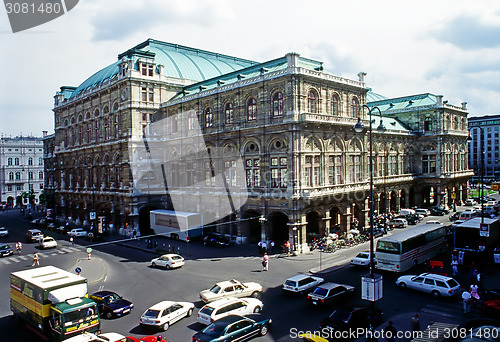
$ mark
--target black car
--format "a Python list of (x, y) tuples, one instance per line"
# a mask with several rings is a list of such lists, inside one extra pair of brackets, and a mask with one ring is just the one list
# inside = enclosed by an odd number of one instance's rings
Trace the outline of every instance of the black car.
[(133, 309), (134, 305), (129, 301), (123, 298), (117, 294), (113, 292), (109, 291), (99, 291), (89, 296), (89, 298), (96, 302), (97, 304), (100, 315), (105, 317), (109, 319), (115, 317), (119, 317), (126, 314), (130, 313)]
[(218, 234), (207, 234), (203, 239), (204, 246), (205, 245), (209, 246), (222, 247), (229, 247), (231, 242), (230, 239)]
[(447, 213), (443, 210), (438, 208), (432, 207), (428, 208), (428, 209), (431, 213), (431, 215), (436, 216), (443, 216)]
[(456, 212), (454, 213), (449, 216), (449, 220), (451, 221), (455, 221), (459, 219), (461, 212)]
[(233, 315), (229, 315), (217, 320), (209, 325), (201, 331), (195, 334), (192, 338), (192, 342), (225, 341), (242, 341), (250, 339), (257, 336), (263, 336), (267, 334), (272, 321), (271, 319), (266, 318), (259, 314), (250, 314), (245, 316)]
[(0, 244), (0, 256), (3, 257), (13, 255), (14, 253), (12, 249), (9, 245), (5, 244)]
[(373, 317), (370, 317), (370, 307), (354, 307), (356, 308), (335, 309), (330, 316), (321, 321), (320, 328), (322, 329), (326, 328), (335, 331), (355, 331), (359, 328), (369, 328), (371, 325), (375, 327), (381, 323), (383, 314), (379, 308), (374, 308), (374, 312)]
[(420, 222), (420, 218), (419, 214), (408, 214), (410, 215), (406, 215), (405, 219), (407, 220), (408, 224), (413, 225), (414, 225)]
[(344, 299), (353, 295), (356, 289), (353, 286), (328, 282), (318, 286), (311, 292), (307, 296), (307, 301), (311, 304), (316, 306), (320, 306), (329, 304), (333, 302), (338, 302)]
[(99, 241), (103, 241), (104, 239), (104, 235), (101, 233), (99, 233), (89, 232), (86, 236), (85, 238), (90, 241), (94, 241), (92, 242)]

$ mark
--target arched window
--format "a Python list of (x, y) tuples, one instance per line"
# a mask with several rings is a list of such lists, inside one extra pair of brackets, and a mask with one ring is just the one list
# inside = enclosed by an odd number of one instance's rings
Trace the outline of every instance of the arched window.
[(317, 94), (314, 90), (310, 90), (308, 94), (308, 111), (311, 113), (317, 113), (318, 98)]
[(350, 113), (351, 111), (351, 117), (356, 118), (358, 115), (359, 102), (357, 98), (355, 97), (354, 96), (351, 100), (351, 108)]
[(32, 166), (33, 164), (33, 159), (34, 158), (30, 157), (28, 159), (28, 165)]
[(117, 138), (119, 134), (119, 116), (117, 113), (114, 117), (114, 137)]
[(9, 179), (10, 181), (14, 180), (14, 172), (9, 172)]
[(205, 110), (205, 127), (212, 127), (213, 125), (213, 113), (211, 108), (210, 107)]
[(15, 179), (17, 180), (21, 180), (21, 172), (16, 172), (15, 175)]
[(338, 95), (336, 94), (334, 94), (331, 99), (331, 115), (336, 116), (340, 115), (339, 114), (339, 106), (340, 100)]
[(13, 161), (12, 158), (8, 158), (8, 164), (9, 166), (13, 165)]
[(43, 178), (43, 172), (41, 171), (39, 171), (39, 179), (42, 180)]
[(16, 157), (14, 160), (14, 164), (17, 165), (19, 165), (19, 158)]
[(28, 176), (29, 180), (33, 180), (34, 175), (32, 171), (31, 170), (28, 174)]
[(274, 94), (272, 102), (273, 104), (273, 116), (279, 116), (283, 115), (283, 96), (281, 92), (276, 92), (278, 93)]
[(232, 103), (227, 103), (225, 109), (225, 122), (226, 124), (230, 124), (234, 122), (234, 111)]
[(92, 125), (91, 123), (87, 123), (86, 134), (86, 142), (89, 143), (90, 143), (91, 138), (92, 134)]
[(424, 131), (432, 131), (432, 118), (430, 117), (426, 117), (424, 120)]
[(41, 166), (43, 166), (43, 158), (41, 157), (39, 157), (38, 161), (38, 165)]
[(99, 122), (97, 119), (95, 122), (95, 136), (94, 134), (95, 141), (99, 141), (100, 139), (100, 127)]
[(250, 98), (247, 104), (247, 120), (250, 121), (256, 120), (256, 114), (257, 104), (255, 98)]

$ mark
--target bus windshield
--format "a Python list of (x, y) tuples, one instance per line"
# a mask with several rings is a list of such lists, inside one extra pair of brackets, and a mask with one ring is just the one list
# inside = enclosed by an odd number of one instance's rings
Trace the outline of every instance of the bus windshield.
[(398, 242), (394, 242), (379, 240), (377, 244), (376, 252), (382, 252), (392, 254), (400, 254), (400, 245)]

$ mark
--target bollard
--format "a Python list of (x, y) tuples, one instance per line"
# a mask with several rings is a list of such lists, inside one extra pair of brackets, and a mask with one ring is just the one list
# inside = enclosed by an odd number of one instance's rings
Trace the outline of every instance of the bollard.
[(89, 251), (88, 256), (88, 260), (91, 260), (91, 254)]

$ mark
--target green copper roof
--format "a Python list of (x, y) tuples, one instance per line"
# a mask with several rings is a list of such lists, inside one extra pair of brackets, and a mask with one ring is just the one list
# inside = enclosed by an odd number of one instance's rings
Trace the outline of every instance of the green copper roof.
[(385, 100), (388, 98), (384, 96), (373, 92), (370, 88), (369, 91), (367, 93), (367, 103), (373, 102), (374, 101), (378, 101)]
[(394, 112), (410, 110), (417, 110), (421, 107), (425, 107), (434, 106), (437, 104), (437, 96), (429, 93), (423, 94), (404, 97), (387, 99), (376, 101), (367, 101), (369, 107), (377, 107), (383, 112), (389, 111)]
[(215, 77), (257, 64), (257, 62), (206, 51), (169, 43), (149, 39), (119, 55), (116, 62), (100, 70), (86, 80), (75, 89), (70, 96), (64, 93), (65, 97), (71, 97), (111, 79), (117, 77), (119, 70), (119, 64), (122, 58), (125, 57), (133, 60), (135, 70), (139, 70), (138, 59), (142, 57), (154, 59), (156, 66), (160, 65), (164, 66), (163, 74), (168, 77), (184, 79), (195, 81), (200, 81)]

